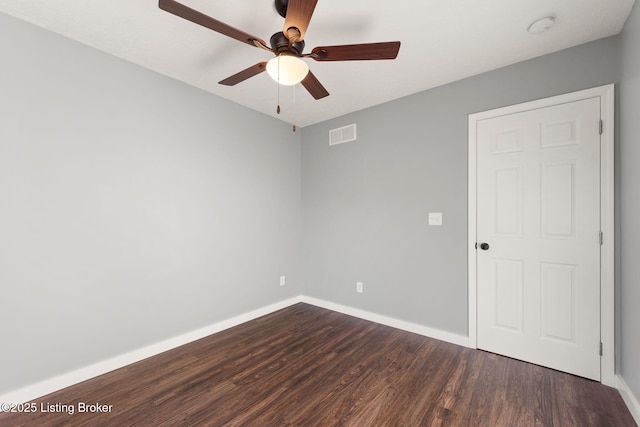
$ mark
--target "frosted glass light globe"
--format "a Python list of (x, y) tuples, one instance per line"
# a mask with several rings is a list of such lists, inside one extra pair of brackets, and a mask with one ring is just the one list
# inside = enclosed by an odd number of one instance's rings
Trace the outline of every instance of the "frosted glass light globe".
[(284, 85), (294, 85), (302, 81), (307, 75), (309, 71), (308, 65), (302, 60), (296, 56), (285, 54), (281, 54), (268, 61), (266, 69), (269, 75), (278, 83)]

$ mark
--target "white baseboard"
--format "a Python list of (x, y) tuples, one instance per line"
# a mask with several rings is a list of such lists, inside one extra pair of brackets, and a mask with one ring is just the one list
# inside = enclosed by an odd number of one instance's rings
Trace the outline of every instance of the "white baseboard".
[(128, 365), (224, 330), (298, 303), (301, 302), (301, 296), (292, 298), (257, 309), (175, 337), (99, 362), (83, 368), (59, 375), (49, 379), (0, 395), (0, 403), (25, 403), (37, 398)]
[(302, 296), (300, 301), (313, 305), (356, 317), (392, 327), (421, 335), (447, 342), (462, 346), (469, 347), (469, 337), (456, 334), (397, 319), (355, 308), (311, 297)]
[(628, 386), (622, 377), (616, 374), (616, 387), (619, 391), (624, 401), (632, 415), (636, 423), (636, 424), (640, 425), (640, 402)]
[[(0, 403), (21, 403), (28, 402), (45, 395), (139, 361), (224, 330), (301, 302), (382, 324), (392, 327), (469, 348), (469, 338), (464, 336), (389, 317), (359, 309), (311, 297), (301, 295), (263, 307), (205, 327), (94, 364), (71, 372), (67, 373), (0, 395)], [(616, 386), (637, 424), (640, 425), (640, 403), (622, 377), (616, 375)]]
[(301, 295), (248, 312), (220, 322), (117, 356), (22, 388), (0, 395), (0, 403), (24, 403), (81, 382), (109, 372), (177, 347), (227, 329), (298, 303), (302, 302), (407, 331), (455, 344), (468, 347), (469, 341), (468, 337), (447, 332), (412, 323), (319, 299)]

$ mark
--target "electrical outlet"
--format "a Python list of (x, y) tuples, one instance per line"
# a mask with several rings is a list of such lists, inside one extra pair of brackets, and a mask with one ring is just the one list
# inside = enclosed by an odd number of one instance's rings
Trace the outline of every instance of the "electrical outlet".
[(428, 215), (429, 225), (442, 225), (442, 213), (431, 213), (431, 211)]
[(357, 282), (356, 285), (356, 292), (359, 293), (363, 293), (363, 283), (361, 282)]
[(283, 275), (281, 275), (280, 278), (280, 286), (285, 286), (286, 282), (285, 276)]

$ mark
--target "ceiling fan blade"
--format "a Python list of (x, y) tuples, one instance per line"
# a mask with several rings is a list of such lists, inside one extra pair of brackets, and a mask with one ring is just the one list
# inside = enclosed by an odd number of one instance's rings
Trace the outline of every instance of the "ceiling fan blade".
[(306, 31), (318, 0), (289, 0), (288, 4), (283, 32), (287, 37), (291, 38), (291, 34), (288, 33), (288, 29), (293, 27), (299, 29), (300, 35), (293, 41), (300, 41), (304, 39)]
[(267, 62), (260, 62), (225, 79), (219, 82), (219, 84), (230, 86), (233, 86), (249, 78), (261, 73), (265, 71)]
[(173, 0), (159, 0), (159, 7), (163, 10), (217, 32), (255, 47), (254, 40), (260, 43), (264, 46), (267, 46), (264, 41), (259, 38), (230, 26), (224, 23), (186, 6)]
[(399, 41), (389, 42), (362, 44), (327, 46), (321, 46), (313, 49), (310, 56), (317, 61), (338, 61), (361, 60), (375, 60), (394, 59), (397, 57), (401, 43)]
[(302, 84), (313, 97), (317, 100), (325, 97), (329, 95), (329, 93), (322, 85), (310, 70), (307, 75), (301, 82)]

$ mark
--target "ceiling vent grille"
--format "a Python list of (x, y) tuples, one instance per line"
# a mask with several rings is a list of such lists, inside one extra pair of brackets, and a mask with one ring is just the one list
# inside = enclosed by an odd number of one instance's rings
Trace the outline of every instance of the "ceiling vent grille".
[(356, 140), (357, 139), (356, 130), (356, 124), (352, 124), (350, 125), (335, 129), (329, 131), (329, 145), (335, 145)]

